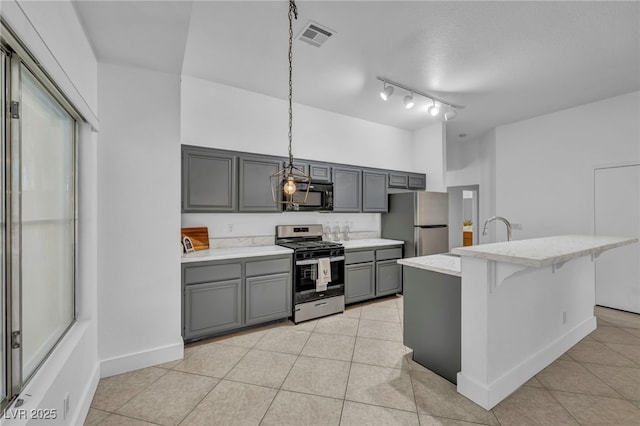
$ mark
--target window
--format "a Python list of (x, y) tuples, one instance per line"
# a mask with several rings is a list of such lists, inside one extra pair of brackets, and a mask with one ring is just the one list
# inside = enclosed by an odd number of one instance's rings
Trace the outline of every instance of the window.
[(2, 251), (0, 257), (2, 288), (0, 292), (2, 367), (0, 371), (0, 386), (3, 408), (21, 391), (75, 320), (76, 230), (76, 174), (76, 139), (78, 115), (68, 105), (66, 101), (18, 43), (3, 29), (0, 84), (2, 88), (2, 105), (0, 161), (2, 192), (0, 197), (2, 226), (0, 233)]

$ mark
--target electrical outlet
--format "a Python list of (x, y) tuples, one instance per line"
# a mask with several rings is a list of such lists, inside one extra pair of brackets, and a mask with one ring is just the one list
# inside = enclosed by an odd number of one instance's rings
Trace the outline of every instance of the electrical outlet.
[(233, 224), (229, 224), (228, 223), (227, 228), (228, 233), (233, 233), (234, 226)]
[(69, 393), (66, 393), (63, 400), (63, 420), (66, 419), (69, 413)]
[(513, 223), (512, 226), (513, 229), (516, 230), (521, 230), (523, 229), (523, 225), (519, 223)]
[(565, 311), (563, 311), (563, 324), (566, 324), (567, 320), (567, 312)]

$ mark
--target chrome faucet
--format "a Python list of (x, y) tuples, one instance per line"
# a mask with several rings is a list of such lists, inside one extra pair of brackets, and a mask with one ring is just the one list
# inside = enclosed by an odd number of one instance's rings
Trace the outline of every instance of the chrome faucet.
[(507, 241), (510, 241), (511, 237), (512, 226), (511, 224), (506, 218), (498, 216), (494, 216), (490, 218), (485, 222), (482, 235), (486, 236), (487, 227), (489, 223), (493, 221), (498, 220), (502, 221), (506, 226), (507, 230)]

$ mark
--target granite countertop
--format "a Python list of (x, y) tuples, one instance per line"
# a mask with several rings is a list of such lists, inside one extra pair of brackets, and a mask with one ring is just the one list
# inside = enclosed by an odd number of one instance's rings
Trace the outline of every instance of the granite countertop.
[(610, 249), (638, 242), (638, 238), (579, 235), (564, 235), (506, 242), (454, 248), (451, 253), (465, 256), (535, 267), (544, 267), (563, 262), (589, 254), (597, 254)]
[(229, 248), (215, 248), (188, 253), (183, 254), (181, 262), (184, 263), (204, 261), (215, 260), (219, 260), (239, 258), (278, 255), (284, 255), (294, 253), (291, 249), (275, 245), (271, 245), (269, 246), (237, 247)]
[(461, 277), (461, 263), (459, 257), (455, 256), (440, 254), (432, 255), (411, 258), (401, 259), (396, 262), (402, 265), (436, 272)]
[(346, 250), (351, 249), (374, 247), (381, 246), (387, 246), (404, 245), (404, 241), (398, 240), (385, 239), (377, 238), (368, 238), (366, 239), (359, 239), (344, 241), (345, 240), (338, 241), (334, 241), (342, 244)]

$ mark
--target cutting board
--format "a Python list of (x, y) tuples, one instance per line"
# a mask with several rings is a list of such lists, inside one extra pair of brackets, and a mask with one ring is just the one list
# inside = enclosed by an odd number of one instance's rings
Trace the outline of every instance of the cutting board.
[(181, 236), (181, 240), (186, 236), (190, 238), (193, 244), (194, 251), (202, 250), (206, 250), (210, 248), (209, 244), (208, 227), (191, 227), (189, 228), (181, 228), (182, 235)]

